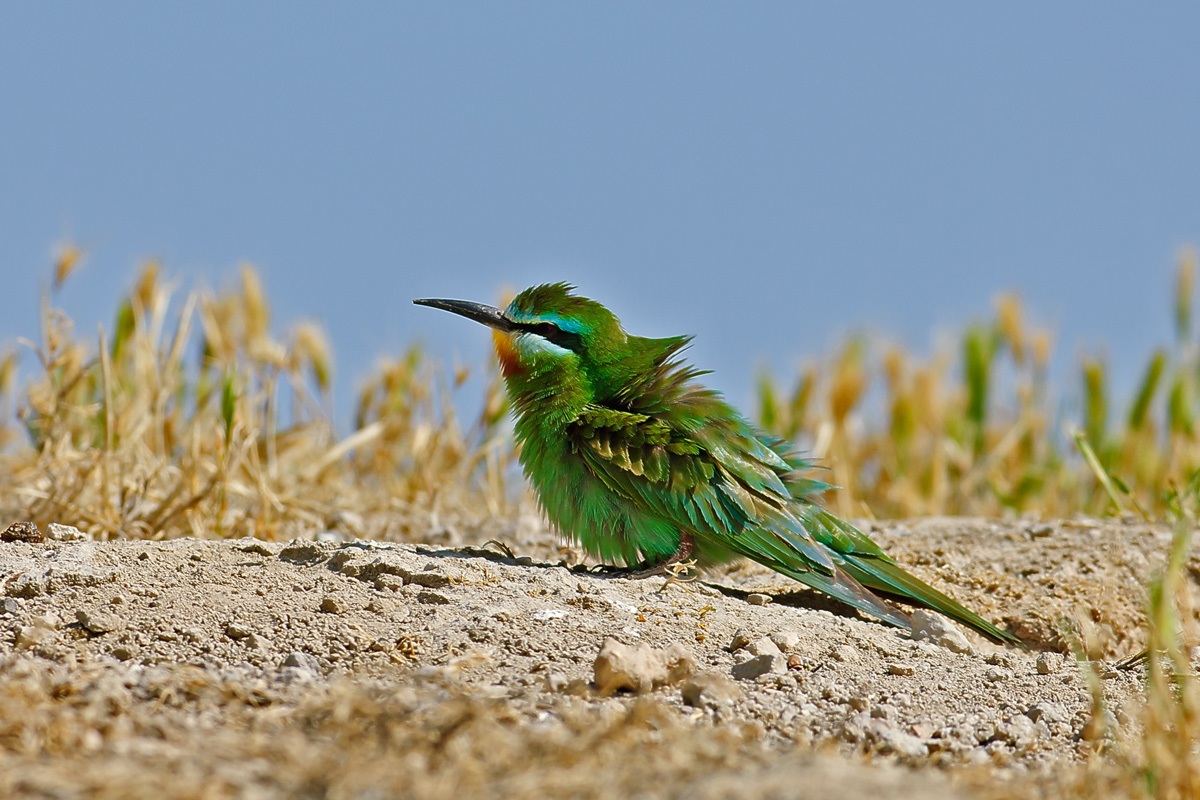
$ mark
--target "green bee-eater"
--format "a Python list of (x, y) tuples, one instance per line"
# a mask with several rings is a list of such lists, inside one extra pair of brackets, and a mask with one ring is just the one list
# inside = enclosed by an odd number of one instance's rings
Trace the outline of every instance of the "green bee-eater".
[(504, 310), (462, 300), (424, 299), (413, 302), (448, 311), (491, 326), (506, 388), (514, 410), (520, 461), (550, 521), (588, 553), (608, 563), (664, 568), (693, 560), (701, 568), (745, 556), (881, 620), (908, 630), (909, 616), (876, 595), (875, 591), (936, 610), (1002, 642), (1017, 639), (902, 569), (864, 533), (820, 507), (816, 498), (830, 486), (807, 475), (813, 463), (788, 449), (783, 442), (757, 431), (717, 393), (694, 381), (701, 374), (678, 357), (692, 337), (646, 338), (627, 334), (614, 314), (597, 302), (574, 294), (571, 286), (562, 283), (532, 287), (518, 294)]

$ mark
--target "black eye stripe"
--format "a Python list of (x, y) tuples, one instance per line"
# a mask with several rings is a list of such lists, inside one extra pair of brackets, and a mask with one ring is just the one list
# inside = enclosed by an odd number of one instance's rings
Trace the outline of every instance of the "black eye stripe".
[(565, 331), (551, 322), (528, 323), (521, 326), (526, 332), (540, 336), (561, 347), (572, 350), (576, 350), (579, 343), (579, 335), (572, 332)]

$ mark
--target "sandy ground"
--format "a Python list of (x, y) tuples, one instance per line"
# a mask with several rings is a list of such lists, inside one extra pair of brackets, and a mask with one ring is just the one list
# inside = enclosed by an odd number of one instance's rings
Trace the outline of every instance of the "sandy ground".
[[(1142, 672), (1115, 668), (1112, 661), (1142, 646), (1144, 583), (1163, 560), (1170, 532), (1132, 520), (1039, 522), (936, 519), (874, 525), (871, 532), (903, 565), (1026, 639), (1029, 651), (1003, 647), (935, 624), (924, 641), (848, 613), (775, 574), (744, 564), (687, 584), (589, 571), (533, 517), (478, 531), (438, 531), (436, 545), (357, 541), (326, 531), (307, 541), (0, 542), (0, 794), (30, 797), (701, 797), (966, 797), (1045, 796), (1110, 741), (1135, 741)], [(1064, 619), (1084, 627), (1092, 662), (1076, 664), (1061, 633)], [(1097, 716), (1084, 676), (1090, 668), (1100, 680), (1107, 710)], [(512, 550), (481, 544), (491, 536)]]

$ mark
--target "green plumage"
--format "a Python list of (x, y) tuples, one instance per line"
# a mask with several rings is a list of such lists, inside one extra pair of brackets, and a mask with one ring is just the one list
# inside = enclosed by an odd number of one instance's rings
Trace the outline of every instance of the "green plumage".
[(695, 382), (701, 374), (678, 358), (691, 337), (655, 339), (627, 335), (614, 315), (598, 303), (575, 295), (565, 283), (533, 287), (520, 293), (504, 311), (460, 300), (415, 300), (492, 326), (509, 397), (513, 404), (521, 464), (552, 524), (591, 554), (608, 563), (653, 566), (691, 557), (703, 568), (745, 556), (888, 623), (908, 629), (908, 615), (879, 597), (876, 592), (936, 610), (1002, 642), (1017, 642), (1014, 637), (903, 570), (865, 534), (817, 505), (817, 497), (829, 486), (807, 476), (813, 464), (751, 426), (715, 392)]

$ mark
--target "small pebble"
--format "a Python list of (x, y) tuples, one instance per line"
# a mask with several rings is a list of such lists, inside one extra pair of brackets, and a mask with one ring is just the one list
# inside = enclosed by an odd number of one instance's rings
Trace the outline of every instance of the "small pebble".
[(137, 650), (133, 645), (123, 644), (115, 647), (110, 651), (111, 655), (119, 660), (124, 661), (130, 660), (136, 656)]
[(787, 661), (781, 654), (775, 654), (759, 655), (734, 665), (732, 669), (732, 676), (739, 680), (753, 680), (767, 674), (784, 674), (787, 669)]
[(931, 737), (937, 729), (931, 722), (925, 721), (912, 724), (909, 728), (909, 732), (922, 739), (927, 739)]
[(746, 598), (747, 602), (752, 605), (759, 606), (765, 605), (771, 602), (772, 600), (771, 596), (763, 593), (751, 593)]
[(719, 674), (709, 672), (696, 675), (686, 681), (681, 688), (682, 699), (685, 704), (699, 708), (717, 709), (730, 706), (743, 699), (745, 695), (740, 686)]
[(883, 752), (889, 752), (909, 758), (920, 758), (928, 755), (928, 747), (922, 739), (901, 730), (885, 719), (875, 718), (868, 722), (865, 729), (867, 735), (879, 748)]
[(253, 537), (248, 536), (236, 542), (235, 547), (238, 551), (265, 556), (269, 556), (273, 555), (273, 551), (266, 546), (262, 541)]
[(769, 634), (769, 638), (781, 651), (785, 653), (798, 645), (800, 641), (800, 636), (795, 630), (778, 630)]
[(84, 609), (80, 609), (76, 615), (77, 620), (82, 627), (93, 634), (101, 634), (113, 631), (120, 627), (120, 620), (114, 615), (101, 611)]
[(230, 622), (225, 625), (224, 631), (225, 635), (232, 639), (243, 639), (251, 635), (252, 631), (246, 627), (236, 622)]
[(781, 655), (781, 649), (768, 637), (762, 637), (751, 642), (744, 647), (745, 651), (754, 656), (769, 655)]
[(740, 628), (735, 632), (728, 648), (731, 652), (743, 649), (753, 640), (750, 634)]
[(991, 682), (996, 682), (1005, 680), (1011, 677), (1011, 674), (1007, 671), (998, 667), (992, 666), (994, 667), (989, 667), (985, 674), (985, 679)]
[(774, 683), (777, 688), (784, 690), (791, 690), (795, 689), (800, 685), (794, 676), (787, 674), (776, 676)]
[(696, 658), (682, 645), (677, 643), (662, 649), (656, 649), (644, 644), (629, 646), (613, 638), (607, 638), (602, 646), (593, 664), (594, 684), (603, 695), (610, 695), (621, 690), (629, 690), (639, 693), (645, 693), (657, 687), (677, 683), (692, 675), (696, 668)]
[(398, 591), (404, 584), (403, 578), (397, 575), (386, 573), (382, 573), (375, 578), (374, 583), (375, 589), (381, 591)]
[(1037, 656), (1036, 667), (1038, 674), (1045, 675), (1054, 674), (1060, 670), (1064, 660), (1062, 654), (1051, 652), (1042, 652)]
[(301, 651), (293, 651), (282, 661), (282, 666), (302, 669), (312, 673), (314, 675), (320, 675), (320, 663), (316, 657), (308, 653)]
[(320, 544), (312, 541), (296, 539), (286, 544), (279, 552), (279, 559), (295, 563), (312, 563), (325, 560), (327, 556), (327, 549)]
[(856, 661), (859, 655), (857, 649), (848, 644), (840, 644), (833, 647), (830, 653), (831, 658), (844, 663), (848, 663)]
[(34, 617), (31, 621), (34, 626), (50, 630), (58, 630), (61, 626), (62, 622), (56, 614), (50, 613), (46, 613)]
[(872, 718), (878, 718), (890, 720), (894, 720), (897, 715), (897, 711), (896, 707), (885, 703), (880, 703), (871, 708), (871, 714)]
[(570, 612), (565, 609), (550, 608), (548, 609), (540, 609), (532, 612), (531, 617), (536, 621), (542, 622), (560, 619), (563, 619), (569, 616)]
[(55, 632), (51, 629), (35, 625), (30, 625), (21, 627), (17, 634), (15, 642), (15, 647), (19, 650), (32, 648), (49, 643), (55, 638)]
[(1049, 724), (1070, 721), (1070, 715), (1064, 705), (1054, 702), (1043, 701), (1035, 704), (1025, 711), (1025, 715), (1035, 722), (1043, 721)]
[(1009, 717), (997, 732), (1000, 737), (1014, 747), (1022, 747), (1027, 745), (1035, 739), (1035, 724), (1029, 717), (1023, 714), (1017, 714)]
[(450, 579), (443, 574), (436, 572), (420, 572), (410, 576), (406, 582), (432, 589), (441, 588), (450, 584)]
[(948, 620), (940, 615), (921, 609), (916, 609), (911, 616), (912, 637), (914, 641), (929, 641), (959, 654), (972, 654), (974, 650), (969, 641), (961, 631)]
[(45, 537), (34, 522), (28, 521), (21, 521), (9, 525), (0, 535), (0, 541), (9, 542), (16, 542), (39, 543), (44, 541)]
[(912, 664), (900, 662), (894, 662), (887, 665), (887, 674), (901, 676), (910, 676), (915, 674), (915, 668)]
[(45, 537), (50, 540), (61, 541), (80, 541), (85, 540), (89, 537), (81, 531), (76, 526), (65, 525), (57, 523), (49, 523)]
[(332, 595), (327, 595), (322, 600), (319, 608), (323, 613), (342, 614), (348, 609), (344, 601)]

